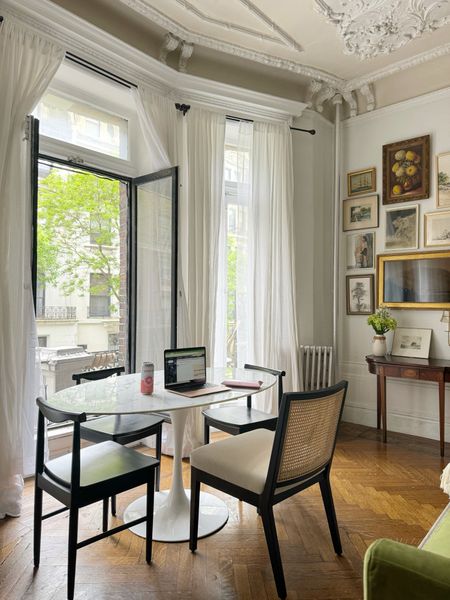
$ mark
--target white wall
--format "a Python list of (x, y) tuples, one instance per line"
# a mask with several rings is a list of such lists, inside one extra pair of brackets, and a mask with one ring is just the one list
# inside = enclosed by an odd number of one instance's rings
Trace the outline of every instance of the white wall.
[[(419, 249), (424, 249), (423, 215), (436, 209), (436, 178), (435, 155), (450, 150), (450, 88), (347, 120), (343, 125), (343, 158), (341, 182), (341, 199), (346, 198), (346, 175), (349, 171), (375, 166), (377, 170), (377, 189), (380, 205), (380, 227), (374, 230), (376, 234), (376, 250), (378, 254), (384, 252), (384, 230), (385, 208), (382, 204), (382, 148), (384, 144), (427, 134), (431, 134), (431, 186), (430, 199), (396, 205), (401, 207), (419, 203)], [(340, 341), (339, 348), (341, 376), (349, 380), (349, 389), (344, 416), (344, 420), (375, 426), (376, 422), (376, 377), (368, 373), (364, 357), (371, 352), (372, 329), (366, 324), (366, 316), (346, 316), (345, 279), (347, 275), (345, 257), (347, 232), (340, 235)], [(438, 392), (436, 384), (392, 379), (388, 379), (387, 389), (388, 399), (388, 429), (438, 439)], [(399, 309), (392, 311), (400, 326), (429, 328), (433, 329), (430, 356), (450, 359), (450, 349), (444, 326), (440, 323), (441, 311)], [(450, 441), (450, 401), (447, 397), (446, 439)], [(392, 334), (388, 339), (388, 352), (392, 341)]]
[(297, 312), (300, 344), (329, 345), (332, 341), (332, 292), (333, 246), (332, 231), (333, 209), (334, 137), (334, 125), (313, 111), (305, 111), (304, 115), (294, 121), (294, 126), (317, 131), (315, 136), (302, 132), (292, 132), (294, 171), (294, 232), (296, 267), (296, 290)]

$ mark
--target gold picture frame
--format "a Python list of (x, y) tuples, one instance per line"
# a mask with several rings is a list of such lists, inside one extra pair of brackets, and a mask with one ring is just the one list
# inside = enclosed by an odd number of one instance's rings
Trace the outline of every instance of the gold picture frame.
[(347, 184), (348, 196), (351, 197), (376, 192), (376, 168), (372, 167), (367, 169), (349, 172), (347, 175)]
[(343, 231), (350, 231), (375, 228), (379, 226), (379, 211), (378, 194), (373, 194), (375, 195), (353, 198), (345, 199), (343, 202)]
[[(410, 309), (427, 309), (450, 310), (450, 250), (387, 254), (377, 255), (377, 287), (376, 302), (378, 307)], [(423, 281), (427, 281), (427, 285), (423, 286)]]
[(419, 137), (383, 145), (383, 204), (391, 204), (429, 198), (430, 186), (430, 134)]

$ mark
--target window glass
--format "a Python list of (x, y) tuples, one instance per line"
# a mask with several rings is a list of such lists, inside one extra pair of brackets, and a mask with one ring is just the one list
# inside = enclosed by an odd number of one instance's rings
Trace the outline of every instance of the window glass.
[(83, 102), (50, 92), (44, 95), (33, 114), (40, 122), (40, 134), (49, 137), (122, 159), (128, 159), (128, 120), (104, 111)]

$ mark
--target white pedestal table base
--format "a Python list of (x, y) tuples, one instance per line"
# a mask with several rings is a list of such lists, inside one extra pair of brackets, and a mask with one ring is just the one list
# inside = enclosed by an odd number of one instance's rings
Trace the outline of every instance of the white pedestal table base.
[[(190, 518), (189, 506), (190, 490), (185, 490), (188, 502), (187, 507), (173, 513), (168, 505), (169, 491), (157, 492), (155, 496), (155, 507), (153, 527), (153, 540), (163, 542), (181, 542), (189, 540)], [(200, 497), (200, 503), (198, 537), (201, 538), (213, 534), (224, 526), (228, 519), (228, 510), (226, 504), (219, 498), (209, 493), (201, 492)], [(146, 510), (146, 497), (142, 496), (130, 504), (124, 512), (124, 522), (129, 522), (144, 515)], [(146, 524), (142, 523), (129, 529), (143, 538), (146, 534)]]

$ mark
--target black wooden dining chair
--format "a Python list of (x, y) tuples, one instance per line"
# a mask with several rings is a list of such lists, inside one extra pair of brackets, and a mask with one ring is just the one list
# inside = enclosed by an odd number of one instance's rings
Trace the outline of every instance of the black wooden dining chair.
[[(160, 462), (161, 458), (162, 426), (164, 420), (161, 416), (146, 414), (133, 414), (129, 415), (118, 415), (101, 417), (90, 420), (80, 426), (81, 438), (96, 443), (107, 441), (113, 441), (123, 445), (137, 441), (151, 435), (156, 435), (156, 457)], [(79, 385), (83, 380), (94, 381), (106, 378), (114, 375), (118, 376), (126, 370), (122, 366), (98, 370), (74, 373), (71, 378)], [(111, 496), (111, 514), (116, 517), (116, 496)], [(160, 485), (160, 465), (156, 471), (156, 490), (159, 491)]]
[[(204, 418), (204, 444), (208, 444), (210, 440), (210, 427), (214, 427), (232, 435), (236, 435), (256, 429), (262, 428), (274, 431), (277, 423), (277, 416), (266, 412), (255, 409), (252, 405), (252, 396), (248, 395), (246, 406), (238, 406), (234, 405), (215, 408), (209, 408), (202, 411)], [(283, 383), (282, 379), (285, 375), (285, 371), (247, 364), (245, 364), (244, 369), (254, 370), (271, 374), (278, 378), (278, 407), (280, 404), (283, 393)]]
[[(34, 520), (34, 566), (39, 568), (42, 520), (69, 509), (68, 570), (68, 580), (67, 597), (72, 600), (74, 592), (77, 550), (85, 546), (138, 524), (146, 521), (146, 562), (151, 563), (155, 470), (159, 464), (158, 460), (111, 441), (104, 442), (80, 449), (80, 424), (86, 421), (86, 413), (74, 413), (57, 410), (38, 397), (37, 404), (39, 408), (36, 460)], [(147, 484), (146, 510), (145, 516), (107, 531), (108, 507), (108, 497), (144, 484)], [(45, 432), (45, 419), (57, 423), (73, 421), (73, 430), (72, 453), (44, 462)], [(79, 509), (101, 500), (103, 501), (103, 532), (78, 543), (78, 523)], [(43, 490), (62, 503), (65, 507), (46, 514), (42, 515)]]
[(265, 429), (259, 429), (198, 448), (191, 453), (191, 505), (190, 548), (193, 553), (197, 548), (200, 490), (200, 483), (213, 487), (256, 506), (261, 516), (278, 594), (280, 598), (286, 598), (286, 588), (273, 511), (274, 505), (315, 484), (319, 483), (335, 553), (341, 555), (342, 549), (330, 483), (330, 473), (338, 427), (341, 417), (348, 385), (346, 381), (342, 381), (334, 386), (311, 392), (286, 393), (283, 397), (275, 433)]

